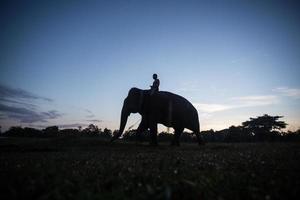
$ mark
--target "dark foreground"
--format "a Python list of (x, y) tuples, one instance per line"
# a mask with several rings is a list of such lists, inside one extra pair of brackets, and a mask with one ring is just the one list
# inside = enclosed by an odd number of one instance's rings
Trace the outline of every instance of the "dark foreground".
[(200, 147), (195, 144), (184, 144), (180, 147), (173, 148), (166, 144), (162, 144), (158, 147), (149, 147), (145, 144), (138, 145), (119, 142), (109, 145), (96, 138), (60, 138), (52, 139), (0, 138), (0, 199), (231, 199), (298, 199), (300, 192), (300, 144), (294, 143), (227, 144), (222, 143), (210, 144)]

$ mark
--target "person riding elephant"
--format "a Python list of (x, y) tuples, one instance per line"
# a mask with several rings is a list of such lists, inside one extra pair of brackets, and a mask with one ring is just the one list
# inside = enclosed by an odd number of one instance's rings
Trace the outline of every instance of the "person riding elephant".
[(153, 78), (154, 80), (152, 86), (150, 86), (151, 88), (151, 95), (155, 94), (154, 93), (159, 91), (159, 87), (160, 83), (159, 79), (157, 78), (157, 74), (155, 74), (157, 73), (153, 74)]

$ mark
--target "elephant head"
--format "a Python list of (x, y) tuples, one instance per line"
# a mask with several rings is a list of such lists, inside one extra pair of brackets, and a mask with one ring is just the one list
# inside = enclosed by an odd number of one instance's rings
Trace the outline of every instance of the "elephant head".
[(125, 128), (127, 122), (128, 116), (132, 113), (136, 113), (140, 111), (142, 106), (144, 93), (143, 90), (141, 90), (137, 88), (132, 88), (129, 92), (127, 97), (125, 98), (122, 109), (121, 114), (120, 124), (119, 131), (117, 134), (115, 134), (111, 140), (111, 142), (121, 136)]

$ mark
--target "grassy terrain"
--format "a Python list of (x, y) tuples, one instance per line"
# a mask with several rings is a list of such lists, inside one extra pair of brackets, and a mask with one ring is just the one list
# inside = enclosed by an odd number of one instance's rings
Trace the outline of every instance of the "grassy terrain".
[(47, 139), (13, 138), (0, 138), (0, 199), (147, 199), (258, 199), (297, 199), (300, 194), (300, 143), (269, 143), (247, 144), (226, 144), (222, 143), (210, 144), (200, 147), (195, 144), (183, 144), (179, 147), (171, 147), (167, 144), (161, 144), (157, 147), (150, 147), (145, 144), (124, 143), (119, 141), (110, 145), (97, 138), (57, 138)]

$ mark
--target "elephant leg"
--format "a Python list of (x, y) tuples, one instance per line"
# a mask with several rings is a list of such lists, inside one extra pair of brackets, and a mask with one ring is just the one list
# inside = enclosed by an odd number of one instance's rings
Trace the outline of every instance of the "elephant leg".
[(151, 124), (150, 122), (150, 132), (151, 138), (150, 145), (153, 146), (157, 146), (157, 123), (152, 122)]
[(147, 128), (147, 124), (146, 121), (143, 117), (142, 120), (137, 129), (136, 133), (136, 137), (137, 141), (139, 140), (140, 142), (141, 138), (141, 134), (146, 130), (147, 130), (148, 126)]
[(175, 128), (175, 131), (172, 143), (170, 144), (173, 146), (179, 146), (180, 145), (179, 140), (182, 133), (184, 129), (185, 128), (180, 128), (182, 127), (178, 128)]

